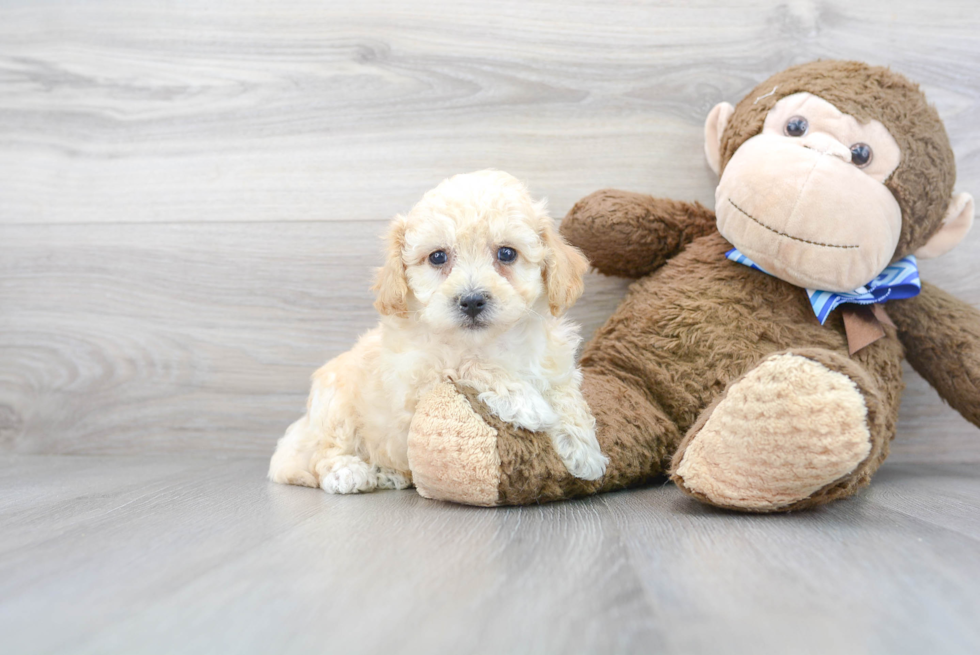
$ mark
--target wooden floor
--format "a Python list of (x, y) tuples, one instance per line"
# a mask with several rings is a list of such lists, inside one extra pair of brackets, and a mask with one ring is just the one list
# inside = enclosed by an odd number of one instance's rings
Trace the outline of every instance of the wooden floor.
[[(975, 0), (768, 1), (366, 0), (351, 2), (233, 0), (48, 2), (0, 0), (0, 653), (529, 652), (980, 653), (980, 432), (956, 414), (911, 369), (891, 458), (862, 496), (821, 510), (779, 517), (730, 515), (695, 504), (667, 485), (545, 507), (483, 511), (425, 501), (411, 491), (347, 498), (267, 484), (263, 473), (275, 440), (302, 410), (310, 373), (376, 322), (368, 290), (386, 222), (450, 174), (494, 167), (516, 174), (561, 217), (582, 196), (606, 186), (713, 204), (715, 178), (702, 159), (702, 123), (714, 103), (738, 100), (758, 82), (788, 65), (818, 58), (851, 58), (887, 65), (919, 81), (944, 118), (958, 160), (958, 188), (980, 197), (980, 21)], [(980, 306), (980, 229), (954, 252), (922, 266), (923, 277)], [(626, 283), (592, 274), (573, 315), (590, 335), (618, 304)]]
[(597, 653), (980, 653), (980, 473), (975, 465), (884, 465), (869, 493), (820, 510), (785, 516), (750, 516), (706, 509), (667, 485), (552, 505), (505, 509), (468, 508), (424, 500), (411, 490), (347, 497), (262, 482), (265, 461), (239, 458), (15, 456), (0, 463), (0, 627), (4, 653)]

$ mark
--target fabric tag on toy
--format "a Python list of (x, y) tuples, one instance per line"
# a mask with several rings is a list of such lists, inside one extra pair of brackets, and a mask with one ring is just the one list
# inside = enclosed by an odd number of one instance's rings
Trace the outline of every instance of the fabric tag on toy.
[(881, 305), (846, 305), (840, 308), (847, 339), (849, 354), (852, 355), (886, 335), (882, 323), (875, 315), (873, 308)]
[[(921, 292), (921, 284), (915, 255), (910, 255), (888, 266), (874, 280), (851, 292), (835, 292), (812, 289), (806, 289), (813, 310), (820, 324), (824, 324), (830, 312), (842, 304), (849, 303), (860, 305), (872, 305), (894, 299), (902, 299), (914, 297)], [(726, 253), (726, 258), (750, 267), (766, 274), (771, 275), (734, 247)]]

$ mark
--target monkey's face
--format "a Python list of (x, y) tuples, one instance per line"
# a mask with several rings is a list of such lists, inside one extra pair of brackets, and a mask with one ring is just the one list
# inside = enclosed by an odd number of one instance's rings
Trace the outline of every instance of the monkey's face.
[(803, 92), (782, 98), (767, 115), (762, 132), (741, 145), (726, 165), (716, 192), (716, 211), (719, 233), (766, 271), (797, 286), (842, 292), (851, 291), (871, 281), (890, 263), (901, 235), (903, 211), (884, 183), (901, 161), (901, 150), (893, 137), (879, 121), (861, 122), (821, 98)]

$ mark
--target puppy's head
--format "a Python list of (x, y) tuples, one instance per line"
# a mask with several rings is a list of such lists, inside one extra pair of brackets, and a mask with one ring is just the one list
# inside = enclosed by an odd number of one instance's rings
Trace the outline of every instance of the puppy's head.
[(471, 335), (494, 334), (512, 327), (524, 317), (548, 311), (558, 317), (580, 297), (588, 261), (578, 250), (568, 245), (557, 232), (543, 202), (534, 202), (521, 182), (507, 174), (496, 170), (454, 176), (427, 193), (408, 215), (396, 217), (388, 236), (387, 262), (378, 274), (376, 307), (382, 314), (402, 316), (420, 322), (435, 331), (465, 331)]

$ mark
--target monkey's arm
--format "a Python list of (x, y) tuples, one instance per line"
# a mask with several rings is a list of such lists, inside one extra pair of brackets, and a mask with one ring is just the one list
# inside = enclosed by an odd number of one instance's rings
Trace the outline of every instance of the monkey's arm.
[(585, 197), (576, 204), (562, 222), (560, 228), (562, 235), (573, 245), (582, 250), (596, 269), (603, 274), (638, 279), (658, 268), (696, 238), (715, 231), (715, 214), (700, 204), (657, 198), (648, 195), (614, 190), (602, 190)]
[(899, 329), (899, 337), (906, 350), (906, 356), (912, 367), (936, 389), (940, 396), (969, 421), (980, 427), (980, 311), (931, 284), (923, 283), (921, 293), (913, 298), (888, 303), (887, 312)]

